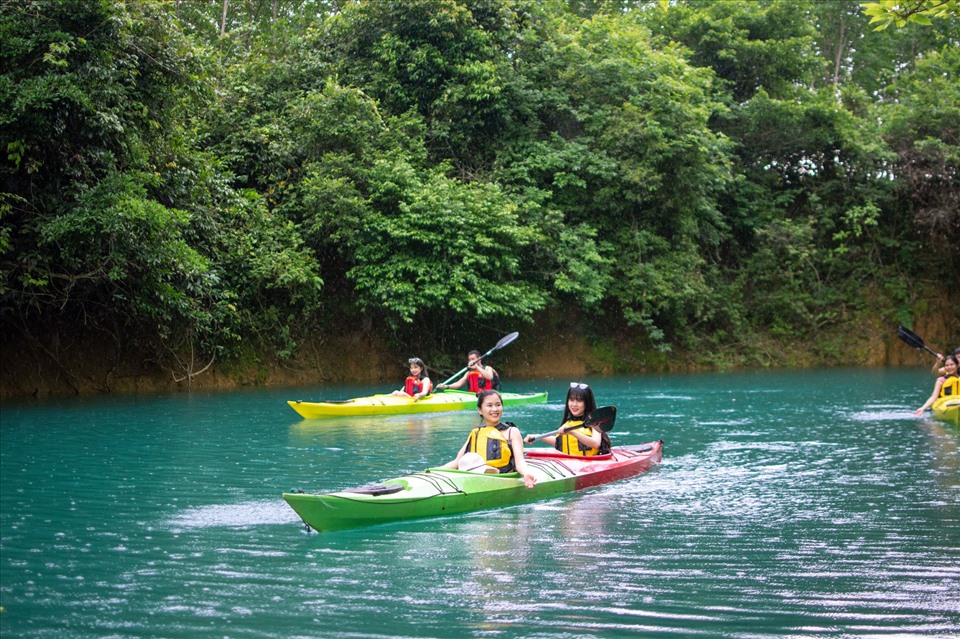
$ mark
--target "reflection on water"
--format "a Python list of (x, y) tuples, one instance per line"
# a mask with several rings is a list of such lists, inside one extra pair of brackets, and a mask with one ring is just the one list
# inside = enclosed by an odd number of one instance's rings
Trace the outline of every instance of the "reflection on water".
[[(863, 371), (855, 370), (658, 376), (589, 380), (604, 403), (618, 405), (613, 443), (666, 442), (662, 466), (640, 477), (539, 503), (498, 510), (327, 534), (308, 533), (279, 495), (290, 489), (335, 490), (419, 470), (451, 459), (479, 418), (470, 411), (373, 418), (302, 420), (284, 403), (290, 393), (271, 391), (69, 401), (2, 409), (0, 439), (0, 636), (7, 637), (370, 637), (533, 637), (573, 639), (649, 636), (720, 636), (747, 639), (791, 637), (960, 637), (960, 429), (909, 413), (926, 394), (929, 379), (925, 371)], [(548, 432), (560, 423), (560, 403), (511, 408), (507, 418), (526, 432)], [(564, 397), (564, 379), (552, 385), (526, 387)], [(366, 389), (352, 388), (343, 396), (364, 396)]]

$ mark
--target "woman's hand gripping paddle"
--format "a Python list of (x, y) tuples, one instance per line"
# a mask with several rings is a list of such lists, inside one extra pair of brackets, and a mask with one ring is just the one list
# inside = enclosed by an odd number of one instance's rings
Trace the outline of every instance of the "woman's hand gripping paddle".
[[(589, 414), (582, 424), (575, 428), (588, 427), (597, 428), (605, 432), (611, 431), (614, 427), (616, 416), (616, 406), (605, 406), (597, 408)], [(549, 436), (555, 436), (561, 433), (562, 429), (558, 429), (552, 432), (536, 435), (529, 435), (525, 437), (524, 441), (529, 444), (538, 439)]]

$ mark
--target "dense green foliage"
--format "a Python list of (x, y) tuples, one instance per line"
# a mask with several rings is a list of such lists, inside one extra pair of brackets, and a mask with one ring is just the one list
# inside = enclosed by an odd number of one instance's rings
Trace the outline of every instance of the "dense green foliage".
[(870, 24), (878, 23), (877, 30), (885, 29), (892, 24), (902, 27), (911, 22), (918, 24), (928, 25), (932, 24), (932, 19), (955, 19), (960, 18), (960, 2), (956, 0), (881, 0), (877, 2), (867, 2), (863, 3), (865, 14), (871, 16)]
[(960, 235), (960, 64), (955, 13), (936, 13), (933, 23), (877, 31), (854, 0), (699, 0), (604, 3), (570, 0), (387, 0), (342, 3), (319, 0), (251, 0), (247, 2), (28, 0), (0, 6), (0, 300), (4, 334), (34, 337), (70, 326), (104, 331), (118, 341), (146, 340), (162, 365), (189, 371), (192, 359), (234, 358), (249, 340), (283, 358), (316, 327), (361, 318), (382, 335), (488, 322), (508, 327), (560, 308), (642, 331), (654, 348), (712, 349), (762, 331), (793, 339), (807, 336), (878, 291), (909, 310), (911, 282), (938, 279), (956, 286)]

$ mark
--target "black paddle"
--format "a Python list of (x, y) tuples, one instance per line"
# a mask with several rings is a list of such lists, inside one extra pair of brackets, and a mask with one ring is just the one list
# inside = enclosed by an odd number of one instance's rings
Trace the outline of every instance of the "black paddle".
[[(616, 406), (605, 406), (597, 408), (588, 415), (586, 420), (578, 427), (585, 427), (598, 428), (606, 433), (613, 429), (616, 417)], [(536, 435), (528, 435), (525, 439), (525, 443), (532, 439), (534, 440), (548, 436), (554, 436), (560, 434), (560, 429), (552, 432)]]
[(917, 335), (908, 329), (901, 325), (897, 329), (898, 336), (900, 339), (910, 346), (918, 350), (925, 350), (938, 358), (942, 358), (940, 354), (935, 352), (925, 345), (923, 340)]
[[(515, 341), (520, 334), (517, 332), (513, 332), (500, 339), (495, 346), (481, 356), (477, 361), (481, 361), (483, 358)], [(454, 381), (468, 370), (469, 366), (462, 369), (440, 385), (446, 385)]]

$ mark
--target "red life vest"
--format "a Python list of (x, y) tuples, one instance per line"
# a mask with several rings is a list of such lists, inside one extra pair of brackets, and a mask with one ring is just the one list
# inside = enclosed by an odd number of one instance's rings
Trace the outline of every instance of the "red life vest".
[(422, 378), (418, 377), (408, 376), (405, 381), (405, 393), (411, 396), (422, 392), (423, 389)]
[(499, 384), (496, 383), (499, 377), (495, 370), (491, 369), (493, 372), (493, 380), (488, 380), (482, 376), (479, 371), (470, 371), (467, 375), (468, 388), (470, 392), (478, 393), (489, 388), (496, 390), (499, 390)]

